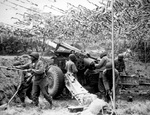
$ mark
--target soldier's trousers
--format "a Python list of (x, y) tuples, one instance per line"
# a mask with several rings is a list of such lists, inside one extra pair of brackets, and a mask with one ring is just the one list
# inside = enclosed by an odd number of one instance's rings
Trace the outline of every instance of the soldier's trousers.
[(48, 83), (46, 78), (45, 78), (40, 81), (34, 81), (33, 86), (33, 104), (34, 102), (35, 106), (38, 106), (39, 102), (39, 99), (40, 93), (41, 91), (43, 95), (46, 100), (51, 104), (52, 104), (52, 97), (49, 95), (48, 90)]
[[(104, 70), (103, 75), (104, 73), (103, 79), (103, 81), (105, 88), (106, 91), (109, 91), (107, 90), (112, 91), (113, 85), (113, 80), (112, 69), (108, 70)], [(119, 91), (118, 87), (118, 83), (119, 75), (117, 70), (115, 68), (115, 94), (117, 95)], [(109, 96), (108, 92), (106, 92), (106, 98), (108, 99), (106, 99), (109, 103), (110, 99), (110, 94)]]
[(105, 89), (103, 81), (103, 72), (102, 70), (99, 74), (98, 84), (98, 88), (101, 95), (101, 98), (103, 98), (105, 94)]
[(32, 82), (28, 84), (27, 84), (23, 82), (20, 87), (18, 93), (17, 93), (22, 103), (23, 102), (24, 104), (25, 101), (25, 97), (27, 96), (31, 101), (32, 99), (32, 87), (33, 83)]

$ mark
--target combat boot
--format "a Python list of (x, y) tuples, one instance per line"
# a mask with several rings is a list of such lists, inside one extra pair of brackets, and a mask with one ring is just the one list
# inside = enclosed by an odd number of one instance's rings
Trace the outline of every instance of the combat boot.
[(30, 106), (33, 106), (38, 107), (38, 103), (32, 101), (30, 104), (32, 105)]
[(52, 109), (53, 108), (53, 104), (50, 104), (49, 107), (49, 109)]

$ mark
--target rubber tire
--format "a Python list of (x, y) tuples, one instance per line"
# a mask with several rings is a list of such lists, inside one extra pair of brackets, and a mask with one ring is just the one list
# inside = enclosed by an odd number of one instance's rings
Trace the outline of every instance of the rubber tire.
[(49, 94), (54, 98), (55, 98), (61, 94), (63, 90), (64, 86), (65, 88), (64, 75), (61, 69), (57, 66), (51, 65), (48, 70), (47, 73), (48, 78), (51, 78), (47, 81), (49, 81), (49, 85), (48, 90)]

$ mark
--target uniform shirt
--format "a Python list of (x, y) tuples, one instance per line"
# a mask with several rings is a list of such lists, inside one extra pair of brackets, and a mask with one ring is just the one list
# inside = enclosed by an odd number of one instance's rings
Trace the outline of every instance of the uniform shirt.
[(75, 63), (70, 60), (66, 62), (66, 66), (65, 69), (68, 70), (66, 71), (74, 74), (78, 72), (78, 71), (75, 64), (73, 64)]
[[(30, 69), (31, 67), (31, 60), (29, 60), (29, 61), (23, 64), (21, 61), (18, 61), (13, 64), (15, 66), (19, 69), (25, 70), (26, 69)], [(22, 71), (21, 74), (22, 72), (21, 81), (24, 82), (25, 82), (25, 80), (28, 74), (28, 72)]]
[(43, 61), (39, 60), (34, 63), (32, 63), (32, 66), (34, 70), (35, 68), (34, 74), (35, 78), (34, 81), (39, 81), (44, 78), (45, 74), (45, 67)]
[(99, 63), (95, 65), (96, 69), (100, 69), (100, 71), (102, 71), (107, 67), (105, 67), (107, 62), (111, 61), (110, 60), (107, 56), (104, 56), (100, 61)]
[(119, 72), (123, 72), (125, 69), (125, 64), (124, 60), (121, 60), (115, 59), (115, 67), (118, 71)]

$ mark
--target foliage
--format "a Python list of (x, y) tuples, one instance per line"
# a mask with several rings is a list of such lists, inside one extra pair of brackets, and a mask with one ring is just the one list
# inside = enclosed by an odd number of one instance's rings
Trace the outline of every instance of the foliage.
[[(32, 29), (24, 30), (16, 30), (10, 33), (18, 36), (17, 38), (27, 39), (28, 40), (36, 36), (36, 42), (32, 44), (28, 41), (26, 47), (33, 47), (37, 50), (38, 43), (39, 39), (44, 39), (42, 40), (49, 39), (54, 40), (58, 39), (60, 41), (65, 41), (74, 44), (77, 42), (83, 43), (84, 47), (89, 46), (103, 47), (111, 51), (111, 11), (102, 7), (97, 6), (95, 9), (91, 10), (81, 5), (77, 6), (70, 4), (70, 8), (65, 11), (59, 9), (62, 13), (62, 15), (56, 16), (49, 13), (43, 13), (37, 9), (34, 8), (35, 11), (36, 9), (39, 13), (31, 11), (24, 16), (24, 21), (28, 22), (28, 23), (33, 25)], [(148, 62), (150, 59), (150, 55), (148, 51), (150, 47), (149, 37), (150, 33), (150, 20), (149, 22), (150, 14), (150, 5), (149, 1), (145, 0), (116, 0), (113, 7), (114, 9), (114, 25), (115, 53), (123, 52), (127, 48), (131, 49), (138, 54), (139, 59), (142, 61), (146, 59)], [(12, 30), (4, 28), (8, 32), (4, 31), (0, 33), (8, 33)], [(14, 47), (14, 51), (9, 51), (9, 53), (18, 53)], [(40, 46), (45, 51), (45, 45), (42, 46), (44, 47)], [(20, 49), (21, 46), (18, 46), (18, 49)], [(147, 45), (143, 44), (145, 41)], [(22, 50), (25, 51), (27, 50)]]

